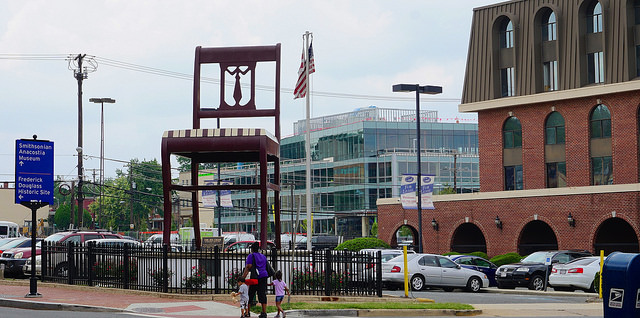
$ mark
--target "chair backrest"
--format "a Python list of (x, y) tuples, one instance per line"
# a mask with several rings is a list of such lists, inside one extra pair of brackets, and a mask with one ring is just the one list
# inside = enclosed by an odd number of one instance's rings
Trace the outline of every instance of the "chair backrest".
[[(275, 125), (274, 135), (280, 141), (280, 67), (281, 45), (279, 43), (272, 46), (259, 46), (212, 48), (197, 47), (195, 54), (193, 105), (193, 129), (200, 129), (201, 118), (231, 118), (254, 117), (274, 117)], [(261, 62), (275, 62), (275, 95), (273, 107), (257, 109), (255, 100), (256, 80), (256, 65)], [(220, 100), (218, 108), (201, 108), (200, 100), (201, 82), (201, 68), (202, 64), (220, 64)], [(250, 76), (249, 99), (245, 104), (240, 104), (244, 93), (239, 80), (244, 76)], [(234, 104), (228, 103), (225, 99), (225, 92), (227, 88), (225, 84), (228, 77), (232, 77), (234, 82), (233, 91)]]

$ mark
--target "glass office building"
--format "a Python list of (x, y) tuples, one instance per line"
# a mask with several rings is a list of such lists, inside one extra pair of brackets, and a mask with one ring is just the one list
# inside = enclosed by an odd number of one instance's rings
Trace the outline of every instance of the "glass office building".
[[(381, 198), (399, 197), (400, 181), (403, 174), (415, 174), (417, 169), (416, 112), (411, 110), (379, 108), (373, 106), (346, 113), (310, 119), (311, 135), (311, 188), (314, 233), (340, 235), (349, 238), (369, 235), (372, 225), (376, 219), (376, 199)], [(435, 175), (434, 194), (446, 188), (462, 193), (479, 191), (478, 146), (478, 131), (476, 123), (446, 123), (438, 122), (437, 112), (424, 110), (420, 115), (421, 125), (421, 166), (423, 174)], [(281, 139), (281, 172), (282, 192), (281, 223), (283, 232), (291, 231), (291, 225), (297, 221), (304, 229), (306, 222), (305, 132), (307, 127), (304, 119), (294, 124), (294, 136)], [(252, 190), (232, 193), (233, 208), (222, 208), (221, 220), (223, 231), (253, 231), (256, 227), (256, 208), (257, 196)], [(243, 184), (256, 177), (255, 166), (238, 165), (221, 171), (221, 179)], [(185, 178), (189, 178), (189, 172), (180, 175)], [(273, 221), (273, 215), (270, 211), (269, 218)]]

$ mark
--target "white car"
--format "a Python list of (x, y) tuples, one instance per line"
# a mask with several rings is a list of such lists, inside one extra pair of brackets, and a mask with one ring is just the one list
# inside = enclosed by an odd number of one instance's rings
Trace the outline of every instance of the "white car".
[(573, 291), (580, 288), (586, 292), (595, 292), (594, 279), (596, 273), (600, 271), (600, 256), (593, 256), (591, 257), (587, 257), (579, 258), (564, 264), (557, 264), (553, 266), (549, 279), (549, 285), (553, 287), (554, 290), (561, 291)]
[[(463, 268), (448, 258), (444, 256), (432, 254), (407, 254), (409, 284), (413, 290), (421, 290), (428, 286), (442, 288), (446, 291), (451, 291), (455, 288), (464, 288), (472, 292), (477, 292), (483, 287), (489, 287), (489, 280), (485, 274), (474, 270)], [(400, 284), (404, 283), (404, 257), (401, 255), (390, 260), (382, 264), (382, 282), (388, 284)]]

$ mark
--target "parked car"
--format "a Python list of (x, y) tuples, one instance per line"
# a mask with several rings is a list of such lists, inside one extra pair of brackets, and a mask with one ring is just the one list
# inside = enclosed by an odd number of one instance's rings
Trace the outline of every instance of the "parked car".
[[(0, 264), (5, 264), (5, 276), (10, 277), (20, 277), (24, 276), (23, 267), (27, 259), (31, 257), (32, 249), (31, 251), (32, 239), (30, 238), (23, 238), (25, 239), (15, 240), (12, 242), (15, 247), (4, 250), (1, 255), (0, 260)], [(36, 255), (38, 255), (40, 251), (41, 238), (36, 238)]]
[[(383, 264), (392, 259), (399, 256), (403, 255), (403, 251), (396, 249), (380, 249), (372, 248), (370, 249), (361, 249), (358, 253), (368, 254), (372, 256), (372, 257), (376, 257), (378, 252), (382, 253), (381, 254), (381, 263)], [(368, 264), (355, 264), (358, 265), (363, 265), (361, 266), (356, 266), (357, 270), (353, 273), (364, 279), (368, 281), (372, 281), (375, 276), (376, 263), (373, 262)], [(408, 250), (407, 255), (416, 253), (412, 250)]]
[(486, 274), (489, 280), (489, 287), (498, 286), (495, 278), (495, 273), (498, 266), (486, 259), (478, 256), (466, 255), (450, 255), (449, 258), (458, 264), (465, 268), (476, 270), (482, 272)]
[[(121, 235), (108, 232), (77, 231), (76, 231), (71, 231), (67, 232), (61, 232), (50, 235), (44, 240), (46, 243), (65, 244), (73, 243), (80, 244), (90, 240), (99, 239), (122, 239)], [(48, 254), (47, 263), (47, 272), (60, 277), (66, 277), (68, 274), (69, 266), (66, 255), (62, 253), (53, 253)]]
[(6, 250), (17, 247), (18, 244), (24, 244), (25, 240), (30, 240), (30, 238), (23, 237), (19, 237), (17, 238), (10, 238), (0, 239), (0, 253), (4, 252)]
[[(260, 241), (240, 241), (231, 244), (223, 250), (226, 252), (235, 251), (242, 251), (249, 252), (252, 244)], [(276, 248), (274, 243), (268, 240), (267, 245), (267, 250), (271, 250)]]
[[(421, 290), (428, 286), (442, 288), (446, 291), (451, 291), (455, 288), (464, 288), (472, 292), (478, 292), (481, 288), (489, 286), (489, 280), (485, 274), (474, 270), (463, 268), (445, 256), (430, 254), (409, 254), (407, 257), (409, 284), (413, 290)], [(382, 277), (383, 283), (392, 284), (402, 284), (404, 281), (404, 256), (399, 256), (390, 260), (382, 265)]]
[[(27, 276), (31, 276), (31, 258), (28, 258), (25, 263), (23, 267), (23, 273)], [(36, 269), (35, 267), (36, 273), (36, 277), (40, 277), (41, 275), (41, 255), (37, 255), (36, 258)]]
[(557, 264), (553, 266), (549, 279), (549, 285), (553, 287), (554, 290), (561, 291), (573, 291), (580, 288), (586, 292), (596, 292), (595, 279), (595, 274), (600, 271), (600, 256), (590, 256), (576, 259), (565, 264)]
[[(593, 256), (590, 252), (586, 251), (572, 250), (564, 250), (560, 251), (539, 251), (531, 254), (518, 263), (500, 266), (496, 271), (496, 277), (498, 288), (505, 288), (512, 289), (516, 287), (527, 287), (532, 290), (543, 290), (545, 285), (545, 280), (551, 271), (552, 264), (564, 264), (579, 257)], [(545, 264), (548, 258), (550, 260), (551, 266)]]

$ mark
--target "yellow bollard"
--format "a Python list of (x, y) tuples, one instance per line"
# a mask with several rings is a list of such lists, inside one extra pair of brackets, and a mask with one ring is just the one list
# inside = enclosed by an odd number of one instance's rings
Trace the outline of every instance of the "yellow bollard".
[(408, 270), (407, 251), (407, 246), (403, 246), (404, 267), (404, 284), (405, 298), (407, 298), (409, 297), (408, 290), (408, 285), (409, 280), (408, 275)]
[(599, 298), (602, 299), (602, 286), (603, 276), (602, 274), (603, 270), (604, 256), (604, 252), (602, 249), (600, 252), (600, 268), (599, 287), (598, 289), (599, 293)]

